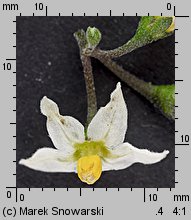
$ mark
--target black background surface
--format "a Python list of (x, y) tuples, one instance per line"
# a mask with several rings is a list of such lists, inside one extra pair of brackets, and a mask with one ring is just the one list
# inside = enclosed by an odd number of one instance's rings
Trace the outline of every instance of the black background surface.
[[(84, 81), (78, 47), (73, 35), (75, 31), (81, 28), (85, 29), (89, 26), (95, 26), (99, 28), (102, 33), (102, 40), (99, 46), (103, 49), (111, 49), (121, 45), (133, 36), (138, 25), (139, 17), (17, 17), (17, 163), (22, 158), (29, 158), (38, 148), (47, 147), (54, 147), (47, 133), (46, 126), (46, 118), (40, 112), (39, 104), (41, 99), (44, 95), (54, 100), (58, 105), (62, 115), (69, 115), (78, 119), (81, 123), (85, 124), (86, 118), (86, 94)], [(151, 165), (135, 164), (128, 168), (120, 171), (113, 171), (103, 172), (101, 178), (92, 187), (174, 187), (175, 176), (174, 171), (175, 166), (174, 157), (174, 122), (169, 121), (144, 98), (122, 82), (122, 88), (128, 109), (129, 114), (128, 121), (128, 130), (126, 136), (126, 140), (134, 145), (134, 146), (160, 152), (167, 148), (170, 152), (166, 159), (159, 163)], [(125, 68), (146, 81), (149, 81), (155, 84), (167, 84), (174, 83), (174, 35), (139, 49), (118, 59), (118, 63), (122, 64)], [(73, 173), (69, 174), (65, 173), (47, 173), (33, 170), (17, 164), (17, 187), (89, 187), (78, 179), (77, 175)], [(119, 79), (113, 75), (110, 71), (97, 61), (93, 59), (93, 67), (98, 104), (99, 107), (105, 105), (109, 100), (110, 94), (114, 89)]]

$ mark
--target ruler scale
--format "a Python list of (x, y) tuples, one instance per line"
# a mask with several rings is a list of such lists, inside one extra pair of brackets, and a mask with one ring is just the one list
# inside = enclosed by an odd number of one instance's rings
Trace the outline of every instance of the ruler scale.
[[(52, 2), (48, 1), (39, 2), (35, 1), (26, 2), (22, 1), (10, 2), (1, 2), (1, 8), (0, 21), (2, 33), (0, 57), (1, 61), (1, 97), (2, 103), (1, 122), (1, 175), (1, 219), (26, 219), (30, 217), (45, 219), (62, 219), (67, 216), (74, 218), (82, 218), (86, 217), (91, 218), (90, 213), (99, 218), (109, 218), (114, 219), (117, 217), (135, 218), (142, 217), (149, 219), (157, 218), (158, 216), (165, 217), (167, 219), (179, 216), (179, 219), (190, 219), (191, 215), (191, 192), (190, 188), (191, 180), (189, 171), (191, 151), (190, 146), (190, 104), (189, 97), (190, 91), (189, 56), (191, 47), (189, 42), (190, 28), (190, 13), (189, 9), (191, 5), (189, 1), (183, 4), (177, 1), (162, 3), (150, 1), (144, 1), (144, 5), (135, 1), (129, 3), (126, 1), (111, 2), (109, 6), (105, 2), (99, 1), (93, 2), (84, 1), (80, 2), (70, 1), (70, 3), (63, 1)], [(17, 16), (103, 16), (145, 16), (143, 15), (153, 16), (151, 15), (176, 16), (175, 43), (175, 72), (176, 96), (175, 113), (175, 188), (66, 188), (18, 188), (16, 185), (16, 122), (16, 77), (17, 73), (16, 66), (16, 32)], [(84, 210), (84, 214), (76, 214), (78, 209)]]

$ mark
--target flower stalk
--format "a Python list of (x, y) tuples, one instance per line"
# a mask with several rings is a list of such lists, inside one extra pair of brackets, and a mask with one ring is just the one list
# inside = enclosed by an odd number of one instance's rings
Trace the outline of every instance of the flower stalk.
[(97, 59), (102, 63), (111, 71), (118, 77), (123, 81), (129, 86), (141, 94), (148, 99), (151, 97), (151, 93), (152, 85), (151, 83), (148, 83), (136, 77), (136, 76), (125, 70), (114, 61), (111, 59), (101, 54), (99, 49), (95, 50), (91, 55), (91, 56)]
[(92, 70), (91, 62), (90, 58), (93, 57), (97, 59), (101, 62), (110, 70), (123, 81), (129, 86), (142, 95), (148, 100), (156, 106), (167, 118), (171, 119), (175, 119), (175, 113), (174, 108), (175, 98), (174, 94), (175, 90), (175, 85), (165, 85), (157, 86), (145, 81), (138, 78), (136, 76), (125, 70), (111, 58), (116, 58), (126, 54), (140, 47), (144, 46), (157, 40), (162, 39), (172, 34), (174, 30), (175, 26), (175, 17), (151, 16), (145, 16), (140, 19), (138, 27), (135, 34), (131, 39), (121, 46), (115, 49), (106, 51), (96, 48), (101, 39), (101, 32), (96, 28), (88, 27), (87, 31), (80, 30), (74, 34), (79, 46), (82, 63), (84, 71), (84, 78), (85, 76), (88, 104), (88, 111), (87, 124), (91, 121), (97, 110), (96, 98)]
[(96, 113), (97, 111), (97, 103), (95, 89), (93, 76), (92, 72), (92, 68), (91, 61), (90, 57), (84, 56), (86, 55), (81, 54), (81, 58), (83, 69), (85, 82), (86, 86), (87, 98), (87, 106), (88, 104), (87, 111), (87, 125), (88, 125)]
[(91, 59), (89, 56), (85, 55), (84, 51), (86, 50), (88, 43), (86, 37), (86, 33), (82, 30), (80, 30), (74, 33), (74, 35), (75, 39), (77, 40), (80, 52), (80, 56), (83, 68), (84, 77), (86, 86), (87, 98), (87, 117), (86, 128), (96, 113), (97, 111), (97, 104), (95, 88), (94, 83), (93, 75), (92, 70)]
[(148, 100), (164, 114), (167, 118), (172, 119), (174, 120), (175, 116), (174, 105), (175, 107), (175, 86), (173, 85), (159, 85), (161, 86), (154, 85), (150, 82), (145, 82), (145, 81), (138, 78), (137, 77), (126, 70), (111, 59), (102, 55), (102, 51), (101, 54), (99, 49), (97, 49), (92, 52), (91, 56), (97, 59), (101, 62), (111, 71), (119, 78), (129, 86), (142, 95)]

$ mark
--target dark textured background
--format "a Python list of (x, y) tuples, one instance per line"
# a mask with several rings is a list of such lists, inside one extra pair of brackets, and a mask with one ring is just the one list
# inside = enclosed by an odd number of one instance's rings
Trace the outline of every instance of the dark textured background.
[[(46, 119), (40, 112), (39, 105), (41, 98), (45, 95), (52, 99), (58, 104), (63, 115), (69, 115), (75, 117), (84, 124), (86, 120), (86, 94), (84, 81), (77, 43), (72, 34), (81, 27), (85, 29), (89, 26), (95, 26), (99, 28), (102, 33), (102, 39), (100, 47), (104, 49), (109, 49), (114, 48), (122, 44), (132, 37), (135, 32), (140, 17), (17, 17), (17, 162), (22, 158), (29, 158), (38, 148), (45, 147), (54, 147), (47, 133), (46, 126)], [(165, 149), (171, 150), (169, 156), (160, 163), (151, 165), (135, 164), (125, 170), (104, 172), (99, 180), (93, 187), (174, 187), (175, 176), (174, 171), (174, 122), (171, 122), (159, 113), (147, 100), (127, 86), (126, 84), (122, 83), (123, 93), (129, 110), (128, 129), (126, 136), (127, 141), (140, 148), (147, 148), (153, 151), (162, 151)], [(126, 68), (142, 79), (158, 84), (163, 84), (174, 83), (174, 36), (172, 36), (151, 44), (122, 57), (118, 61)], [(78, 179), (77, 175), (73, 173), (69, 174), (63, 173), (46, 173), (32, 170), (21, 165), (17, 165), (17, 187), (89, 187)], [(113, 91), (119, 79), (116, 77), (101, 64), (97, 61), (93, 59), (93, 66), (98, 104), (99, 107), (105, 105), (109, 100), (110, 93)]]

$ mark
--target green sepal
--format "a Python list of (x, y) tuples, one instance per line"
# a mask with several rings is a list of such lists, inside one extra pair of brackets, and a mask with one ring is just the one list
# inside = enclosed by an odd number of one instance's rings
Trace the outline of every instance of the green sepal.
[(87, 156), (93, 155), (97, 155), (103, 158), (109, 157), (111, 153), (110, 152), (103, 141), (86, 141), (82, 143), (76, 143), (74, 146), (75, 151), (73, 155), (73, 160), (77, 161), (78, 160), (82, 157)]
[(174, 22), (174, 18), (173, 17), (155, 16), (143, 16), (140, 21), (135, 35), (134, 36), (131, 40), (131, 41), (135, 43), (136, 42), (139, 46), (137, 47), (143, 46), (157, 40), (162, 39), (172, 34), (173, 32), (173, 28), (170, 32), (168, 31)]
[(144, 46), (160, 39), (162, 39), (169, 36), (173, 33), (174, 29), (174, 17), (153, 16), (152, 16), (142, 16), (140, 20), (138, 27), (134, 36), (125, 44), (118, 48), (113, 50), (115, 52), (111, 52), (114, 53), (114, 57), (118, 57), (125, 54), (130, 52), (136, 49)]
[(79, 45), (80, 49), (81, 50), (87, 47), (88, 43), (86, 38), (86, 34), (84, 30), (82, 29), (80, 29), (74, 33), (74, 36), (77, 41)]
[(155, 16), (142, 16), (140, 20), (138, 27), (135, 34), (131, 39), (121, 46), (115, 49), (108, 51), (107, 52), (107, 56), (111, 57), (109, 58), (119, 57), (131, 52), (137, 49), (160, 39), (162, 39), (169, 36), (174, 33), (175, 23), (175, 19), (173, 15), (173, 17)]
[(173, 84), (171, 85), (153, 85), (152, 90), (152, 100), (156, 107), (157, 106), (161, 111), (167, 118), (172, 119), (174, 120), (175, 116), (175, 85)]

